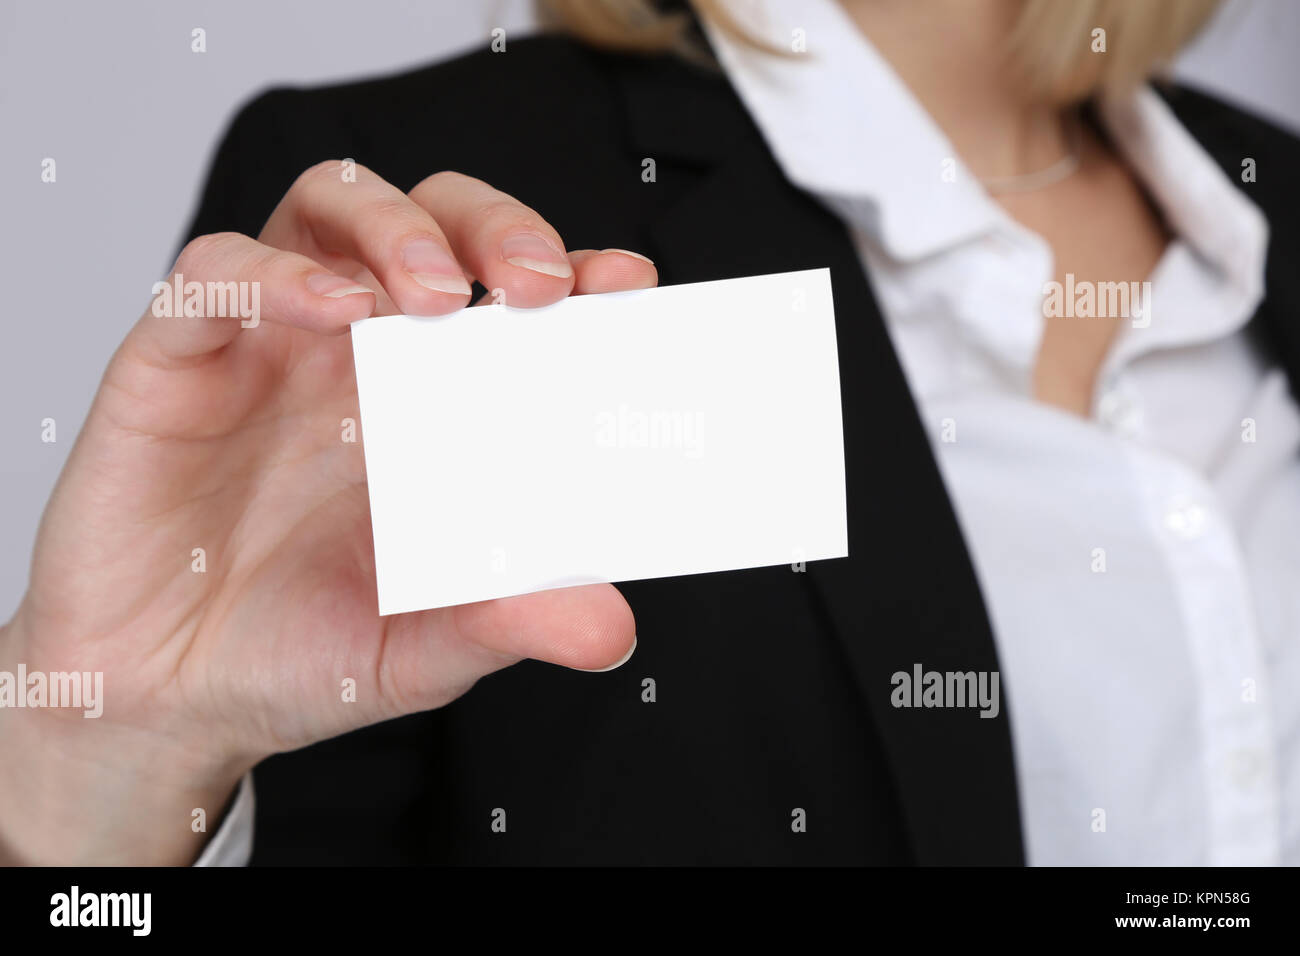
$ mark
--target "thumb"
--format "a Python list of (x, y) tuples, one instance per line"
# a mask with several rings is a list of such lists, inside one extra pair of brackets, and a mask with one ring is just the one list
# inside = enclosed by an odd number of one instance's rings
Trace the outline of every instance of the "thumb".
[(393, 617), (388, 624), (378, 669), (381, 692), (394, 715), (438, 708), (460, 696), (482, 677), (527, 657), (581, 670), (600, 671), (613, 668), (629, 659), (636, 643), (634, 615), (623, 596), (611, 584), (592, 584), (546, 591)]

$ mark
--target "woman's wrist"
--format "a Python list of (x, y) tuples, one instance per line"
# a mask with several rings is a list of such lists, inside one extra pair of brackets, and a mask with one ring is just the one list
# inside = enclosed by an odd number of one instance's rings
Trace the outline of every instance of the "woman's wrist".
[[(85, 715), (95, 707), (71, 710), (29, 705), (31, 680), (18, 687), (19, 669), (29, 670), (22, 656), (28, 645), (20, 615), (0, 630), (0, 671), (8, 672), (15, 697), (5, 697), (0, 710), (0, 865), (188, 865), (197, 858), (210, 834), (216, 830), (248, 764), (219, 758), (185, 746), (162, 730), (144, 729)], [(15, 706), (16, 695), (24, 695), (24, 706)]]

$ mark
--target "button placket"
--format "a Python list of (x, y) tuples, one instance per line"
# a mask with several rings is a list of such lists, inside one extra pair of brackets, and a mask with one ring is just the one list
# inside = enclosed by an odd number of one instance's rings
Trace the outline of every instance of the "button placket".
[(1276, 864), (1279, 817), (1274, 742), (1267, 709), (1261, 704), (1241, 702), (1237, 674), (1262, 675), (1261, 651), (1244, 567), (1233, 532), (1219, 510), (1214, 490), (1181, 466), (1135, 444), (1130, 450), (1154, 523), (1164, 541), (1163, 551), (1182, 605), (1188, 645), (1197, 676), (1201, 734), (1204, 742), (1210, 817), (1209, 864)]

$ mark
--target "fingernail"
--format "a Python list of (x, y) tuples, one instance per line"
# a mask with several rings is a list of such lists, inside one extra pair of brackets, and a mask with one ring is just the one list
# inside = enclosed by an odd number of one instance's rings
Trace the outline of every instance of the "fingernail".
[(614, 248), (609, 248), (600, 250), (601, 254), (614, 253), (625, 255), (641, 260), (652, 265), (654, 264), (653, 260), (646, 256), (639, 253), (624, 249)]
[(402, 252), (403, 266), (414, 281), (426, 288), (443, 293), (469, 295), (471, 288), (458, 264), (448, 251), (432, 240), (420, 239), (409, 242)]
[(503, 243), (501, 249), (502, 258), (510, 264), (543, 274), (560, 278), (567, 278), (573, 275), (572, 269), (564, 252), (554, 247), (552, 243), (540, 236), (532, 234), (518, 234), (508, 237)]
[(344, 277), (325, 273), (309, 275), (306, 283), (309, 290), (318, 295), (331, 298), (339, 298), (350, 295), (364, 293), (374, 294), (374, 290)]
[(637, 646), (637, 640), (634, 634), (634, 640), (632, 645), (624, 656), (617, 662), (607, 667), (595, 669), (574, 668), (572, 669), (590, 673), (602, 673), (612, 671), (619, 668), (630, 660), (634, 654)]

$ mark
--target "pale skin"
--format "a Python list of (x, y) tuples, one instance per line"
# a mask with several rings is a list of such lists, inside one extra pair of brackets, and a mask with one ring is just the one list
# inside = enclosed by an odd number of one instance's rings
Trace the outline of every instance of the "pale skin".
[[(1059, 103), (1025, 99), (1025, 86), (1008, 66), (1004, 51), (1019, 7), (1015, 0), (845, 0), (845, 9), (895, 69), (947, 136), (965, 163), (981, 179), (997, 178), (1044, 169), (1069, 152), (1066, 108)], [(1066, 273), (1091, 282), (1147, 280), (1168, 242), (1166, 230), (1132, 173), (1107, 144), (1085, 128), (1080, 170), (1069, 178), (1037, 191), (995, 197), (1011, 216), (1047, 241), (1053, 252), (1056, 281), (1064, 283)], [(1125, 318), (1047, 317), (1033, 374), (1033, 395), (1039, 401), (1083, 417), (1090, 416), (1098, 372)]]
[[(436, 174), (406, 195), (363, 168), (347, 183), (336, 160), (307, 170), (281, 202), (257, 239), (230, 234), (199, 238), (183, 250), (174, 269), (188, 279), (261, 282), (261, 325), (242, 330), (238, 319), (142, 318), (115, 354), (41, 524), (28, 593), (0, 641), (6, 669), (104, 671), (105, 714), (89, 721), (77, 710), (0, 709), (0, 847), (10, 863), (190, 863), (207, 837), (191, 831), (191, 810), (204, 807), (214, 826), (242, 774), (263, 758), (388, 718), (443, 706), (486, 674), (527, 657), (579, 669), (602, 669), (625, 658), (635, 640), (632, 612), (614, 586), (594, 585), (387, 618), (378, 617), (362, 446), (342, 442), (340, 424), (358, 415), (348, 324), (373, 312), (441, 315), (468, 305), (470, 274), (518, 307), (537, 307), (568, 295), (651, 287), (658, 277), (649, 260), (619, 251), (564, 253), (562, 239), (535, 211), (479, 181), (453, 173)], [(411, 266), (427, 282), (464, 292), (433, 291), (404, 269), (403, 252), (413, 243), (428, 258)], [(192, 571), (193, 548), (206, 551), (206, 573)], [(355, 679), (355, 703), (343, 702), (343, 679)]]
[[(106, 710), (94, 721), (75, 710), (0, 708), (0, 862), (55, 864), (189, 864), (209, 835), (191, 830), (192, 809), (205, 808), (212, 831), (241, 776), (263, 758), (389, 718), (443, 706), (491, 672), (526, 658), (597, 671), (625, 659), (636, 643), (633, 615), (616, 588), (601, 584), (380, 619), (377, 615), (368, 507), (360, 445), (341, 441), (340, 422), (358, 415), (347, 325), (369, 314), (445, 314), (469, 305), (468, 277), (504, 291), (511, 306), (537, 307), (570, 295), (651, 287), (658, 277), (649, 260), (619, 250), (564, 252), (563, 240), (537, 212), (477, 179), (439, 172), (406, 195), (363, 168), (350, 183), (335, 160), (305, 171), (255, 239), (231, 234), (203, 237), (186, 246), (174, 268), (189, 280), (260, 281), (262, 325), (241, 331), (238, 319), (141, 318), (116, 352), (41, 523), (27, 594), (0, 636), (0, 669), (104, 671)], [(846, 5), (980, 175), (997, 176), (1042, 168), (1064, 151), (1058, 108), (1024, 103), (989, 58), (1003, 3), (944, 2), (942, 18), (924, 4), (862, 1)], [(1004, 201), (1011, 214), (1051, 242), (1060, 276), (1113, 280), (1144, 279), (1164, 246), (1164, 232), (1131, 176), (1100, 142), (1092, 140), (1081, 173), (1049, 190)], [(1033, 378), (1037, 399), (1086, 416), (1097, 370), (1116, 331), (1114, 324), (1049, 321)], [(356, 703), (342, 702), (342, 679), (356, 680)], [(206, 550), (206, 573), (190, 570), (195, 547)]]

